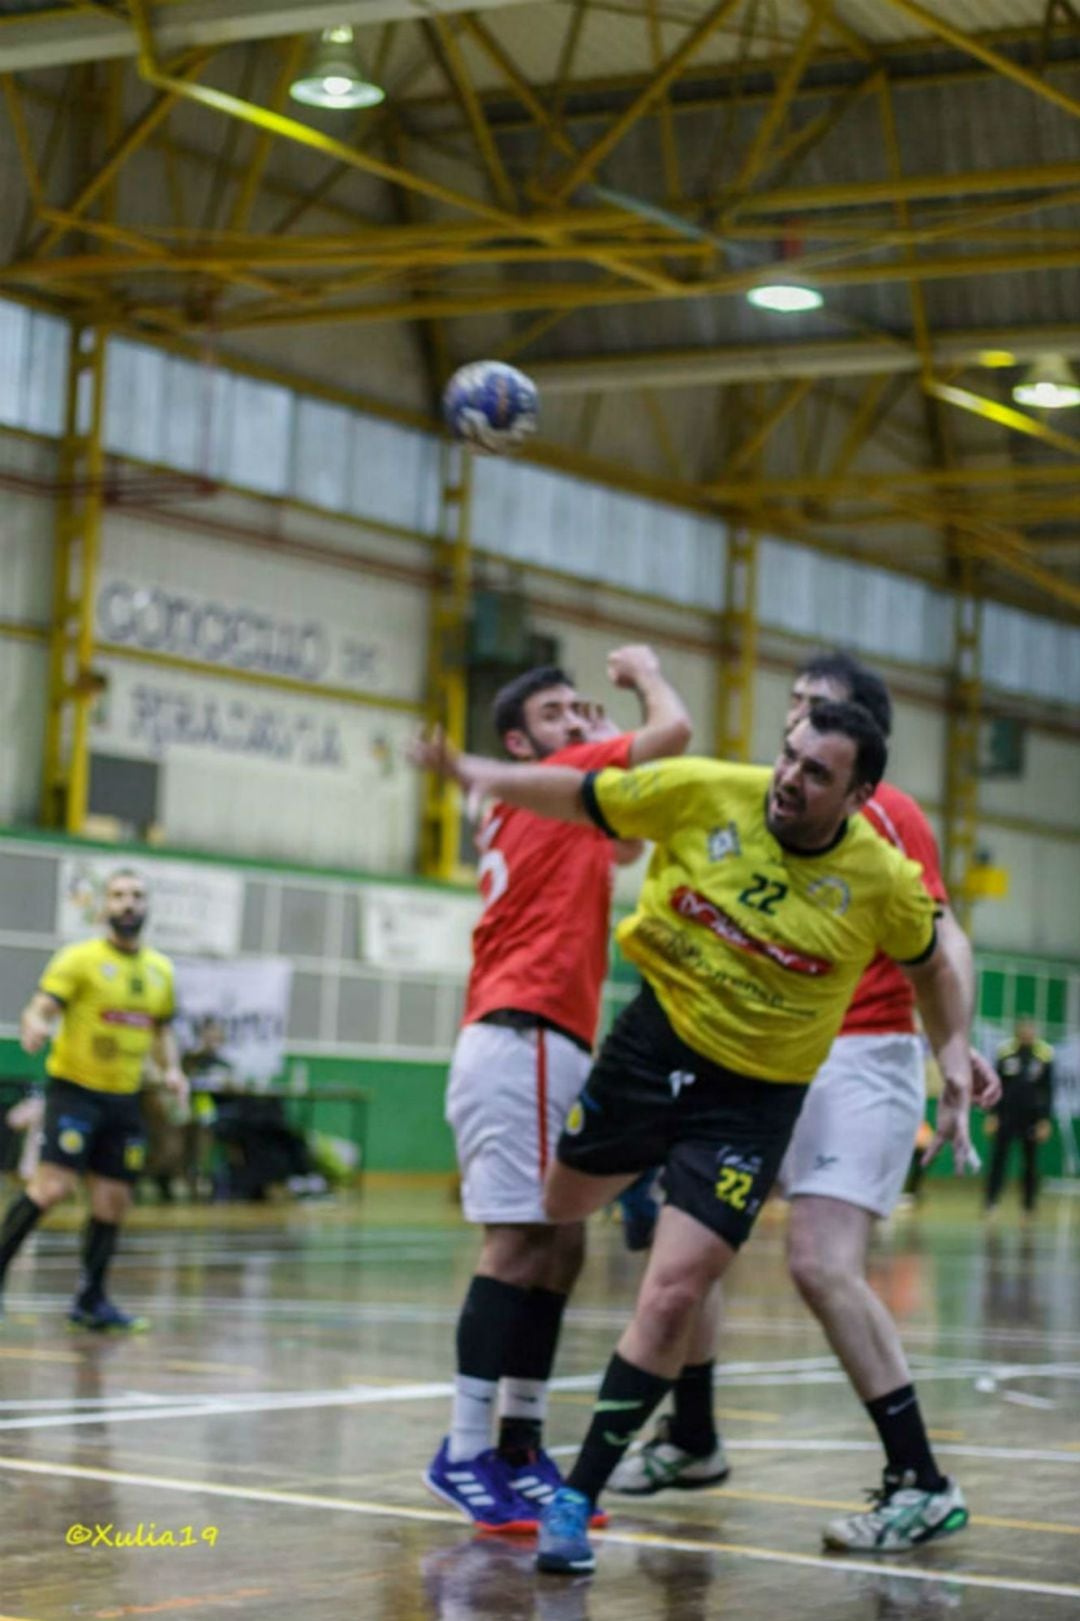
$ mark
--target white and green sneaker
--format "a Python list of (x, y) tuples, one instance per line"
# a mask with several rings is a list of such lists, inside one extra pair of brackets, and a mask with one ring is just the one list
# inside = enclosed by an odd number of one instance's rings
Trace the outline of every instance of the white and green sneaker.
[(693, 1453), (674, 1444), (670, 1439), (671, 1418), (663, 1417), (652, 1439), (623, 1459), (610, 1478), (608, 1489), (621, 1495), (648, 1496), (668, 1488), (690, 1490), (716, 1485), (726, 1479), (730, 1471), (721, 1439), (717, 1437), (715, 1446), (705, 1455)]
[(935, 1492), (918, 1489), (911, 1471), (899, 1476), (886, 1469), (882, 1486), (869, 1494), (872, 1506), (865, 1511), (832, 1520), (823, 1529), (824, 1547), (837, 1551), (882, 1554), (906, 1551), (934, 1539), (961, 1531), (968, 1524), (969, 1514), (961, 1489), (953, 1480), (947, 1480), (943, 1489)]

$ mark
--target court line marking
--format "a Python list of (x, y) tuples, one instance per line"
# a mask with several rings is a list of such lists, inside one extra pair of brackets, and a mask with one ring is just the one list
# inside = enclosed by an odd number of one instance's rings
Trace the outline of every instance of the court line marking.
[[(437, 1510), (421, 1510), (368, 1501), (325, 1497), (304, 1493), (240, 1487), (203, 1481), (187, 1481), (127, 1472), (0, 1457), (0, 1469), (43, 1475), (141, 1487), (268, 1504), (272, 1506), (313, 1508), (321, 1511), (461, 1526), (461, 1516)], [(666, 1537), (660, 1533), (608, 1531), (595, 1534), (603, 1544), (636, 1547), (647, 1546), (692, 1553), (715, 1552), (761, 1562), (786, 1564), (836, 1575), (863, 1574), (882, 1575), (881, 1562), (803, 1554), (742, 1544)], [(993, 1591), (1080, 1599), (1080, 1586), (982, 1575), (950, 1569), (902, 1569), (889, 1565), (889, 1577), (940, 1584), (947, 1583)]]
[[(863, 1504), (846, 1501), (812, 1498), (783, 1494), (732, 1489), (727, 1486), (703, 1490), (701, 1496), (796, 1506), (827, 1510), (831, 1509), (848, 1512), (862, 1509)], [(1004, 1529), (1013, 1529), (1080, 1536), (1080, 1525), (1060, 1522), (1045, 1522), (973, 1514), (969, 1521), (973, 1525)]]
[[(155, 1398), (155, 1404), (135, 1407), (128, 1403), (86, 1412), (76, 1411), (0, 1420), (0, 1432), (200, 1417), (230, 1417), (250, 1414), (365, 1405), (444, 1398), (454, 1393), (451, 1381), (440, 1381), (377, 1387), (363, 1384), (304, 1392), (261, 1392)], [(938, 1450), (958, 1455), (1009, 1460), (1078, 1464), (1080, 1455), (1067, 1445), (1062, 1450), (1000, 1447), (941, 1442)], [(746, 1439), (729, 1442), (731, 1450), (842, 1452), (879, 1452), (876, 1442), (812, 1439)], [(595, 1390), (600, 1380), (597, 1373), (552, 1380), (551, 1391)], [(577, 1445), (548, 1448), (554, 1456), (577, 1453)]]
[[(748, 1438), (732, 1440), (725, 1438), (725, 1448), (730, 1451), (779, 1451), (845, 1453), (881, 1454), (880, 1443), (871, 1441), (785, 1438), (768, 1439)], [(938, 1451), (957, 1455), (1008, 1461), (1063, 1463), (1080, 1463), (1080, 1444), (1063, 1443), (1061, 1450), (1004, 1447), (966, 1443), (962, 1444), (944, 1442), (937, 1445)], [(580, 1448), (580, 1443), (569, 1445), (555, 1445), (545, 1449), (554, 1457), (576, 1455)]]
[[(335, 1318), (343, 1323), (372, 1322), (454, 1323), (458, 1317), (459, 1308), (388, 1302), (373, 1302), (352, 1306), (345, 1302), (313, 1298), (279, 1297), (265, 1301), (247, 1301), (206, 1295), (194, 1300), (171, 1300), (166, 1313), (173, 1316), (226, 1315), (258, 1319), (296, 1316), (302, 1319)], [(1068, 1330), (1033, 1330), (999, 1327), (992, 1329), (992, 1338), (1002, 1344), (1031, 1345), (1044, 1352), (1049, 1345), (1080, 1346), (1080, 1332)], [(742, 1317), (735, 1314), (724, 1324), (724, 1332), (731, 1335), (766, 1332), (776, 1337), (780, 1331), (805, 1335), (810, 1318)], [(619, 1333), (630, 1319), (631, 1301), (624, 1308), (570, 1307), (564, 1322), (577, 1327), (611, 1327)], [(905, 1324), (904, 1337), (909, 1344), (924, 1342), (937, 1346), (953, 1342), (968, 1343), (972, 1337), (970, 1329), (927, 1328)], [(21, 1300), (27, 1308), (53, 1308), (66, 1312), (70, 1307), (70, 1294), (29, 1294), (12, 1297), (13, 1304)], [(162, 1303), (148, 1297), (137, 1303), (140, 1311), (149, 1314)]]
[(360, 1406), (402, 1399), (417, 1400), (451, 1393), (453, 1386), (442, 1381), (438, 1385), (416, 1384), (392, 1390), (359, 1386), (302, 1393), (277, 1393), (229, 1396), (224, 1398), (196, 1398), (185, 1405), (171, 1404), (134, 1408), (128, 1407), (110, 1408), (88, 1413), (72, 1413), (0, 1421), (0, 1431), (14, 1431), (69, 1426), (80, 1426), (208, 1416), (243, 1416), (248, 1414), (341, 1406)]
[[(171, 1399), (167, 1396), (137, 1392), (128, 1392), (108, 1397), (26, 1398), (0, 1401), (0, 1412), (13, 1410), (34, 1412), (107, 1409), (165, 1404)], [(188, 1402), (190, 1398), (187, 1394), (171, 1398), (178, 1402)]]

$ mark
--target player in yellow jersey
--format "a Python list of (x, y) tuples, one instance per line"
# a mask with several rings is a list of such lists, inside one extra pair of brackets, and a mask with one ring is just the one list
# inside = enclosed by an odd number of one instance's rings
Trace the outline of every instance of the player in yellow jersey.
[(148, 1325), (122, 1311), (105, 1295), (105, 1275), (146, 1153), (138, 1095), (145, 1059), (152, 1054), (170, 1091), (183, 1101), (188, 1091), (170, 1024), (174, 1013), (173, 967), (169, 959), (139, 943), (148, 912), (146, 885), (135, 872), (115, 871), (105, 885), (105, 937), (68, 946), (55, 953), (21, 1019), (21, 1043), (27, 1053), (36, 1053), (52, 1040), (46, 1066), (49, 1075), (42, 1160), (22, 1194), (9, 1206), (0, 1229), (0, 1289), (11, 1260), (43, 1214), (74, 1191), (79, 1175), (86, 1176), (91, 1209), (84, 1236), (81, 1279), (68, 1320), (74, 1325), (98, 1331), (139, 1329)]
[(586, 1529), (598, 1496), (633, 1436), (671, 1387), (681, 1367), (699, 1303), (745, 1241), (779, 1168), (809, 1084), (827, 1054), (863, 969), (882, 950), (909, 972), (944, 1081), (936, 1141), (950, 1140), (959, 1164), (970, 1156), (970, 996), (950, 959), (936, 947), (935, 904), (921, 880), (921, 870), (856, 815), (883, 775), (888, 750), (878, 726), (864, 709), (849, 703), (823, 703), (790, 730), (774, 769), (684, 759), (593, 774), (448, 757), (439, 742), (417, 748), (418, 764), (452, 772), (463, 784), (556, 819), (594, 822), (615, 838), (649, 838), (656, 842), (637, 910), (617, 931), (622, 949), (643, 973), (644, 989), (619, 1017), (567, 1122), (546, 1187), (545, 1208), (554, 1221), (582, 1220), (659, 1159), (664, 1166), (666, 1199), (634, 1314), (607, 1369), (586, 1441), (569, 1477), (541, 1518), (539, 1568), (572, 1575), (595, 1567)]

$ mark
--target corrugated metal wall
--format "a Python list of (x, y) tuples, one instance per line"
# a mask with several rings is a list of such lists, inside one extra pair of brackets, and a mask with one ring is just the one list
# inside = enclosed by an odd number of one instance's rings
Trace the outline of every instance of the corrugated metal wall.
[[(439, 444), (433, 436), (300, 395), (276, 384), (255, 381), (117, 338), (108, 346), (106, 439), (109, 450), (273, 495), (289, 496), (333, 511), (431, 534), (436, 530), (439, 506)], [(475, 464), (474, 544), (501, 557), (548, 567), (713, 610), (723, 608), (724, 524), (523, 463), (482, 459)], [(760, 557), (757, 610), (762, 624), (802, 635), (844, 642), (884, 656), (941, 669), (949, 661), (951, 618), (949, 598), (917, 582), (777, 540), (764, 540)], [(50, 434), (60, 431), (67, 332), (64, 323), (0, 302), (0, 421)], [(988, 604), (984, 660), (984, 678), (1007, 691), (1080, 702), (1080, 630)]]
[[(422, 694), (429, 592), (425, 577), (438, 508), (438, 442), (431, 436), (127, 344), (114, 343), (110, 357), (107, 438), (116, 451), (305, 502), (272, 511), (236, 487), (176, 510), (107, 509), (96, 632), (119, 652), (101, 656), (111, 682), (94, 724), (96, 751), (162, 761), (161, 817), (173, 845), (382, 871), (408, 871), (415, 854), (417, 783), (401, 758), (415, 716), (340, 697), (341, 690), (415, 704)], [(722, 525), (522, 463), (498, 460), (476, 464), (476, 546), (508, 563), (551, 568), (580, 580), (525, 577), (534, 627), (553, 634), (584, 691), (605, 696), (621, 724), (636, 723), (636, 704), (606, 687), (605, 654), (618, 641), (654, 639), (695, 720), (697, 750), (711, 752), (715, 734), (715, 644), (726, 540)], [(1072, 897), (1080, 880), (1077, 845), (1061, 835), (1080, 800), (1080, 752), (1070, 743), (1031, 729), (1027, 770), (1017, 782), (984, 782), (980, 794), (992, 858), (1013, 869), (1012, 899), (978, 908), (978, 936), (1011, 949), (1076, 951), (1080, 942)], [(951, 602), (917, 582), (766, 539), (759, 567), (759, 617), (790, 636), (836, 640), (939, 673), (949, 661)], [(32, 819), (39, 795), (44, 669), (43, 645), (0, 637), (0, 820)], [(1080, 633), (992, 603), (986, 607), (986, 679), (1009, 692), (1080, 699)], [(62, 324), (0, 303), (1, 412), (16, 425), (56, 434), (66, 331)], [(0, 517), (0, 617), (44, 628), (49, 616), (53, 503), (9, 488)], [(891, 770), (938, 818), (944, 773), (945, 715), (932, 704), (900, 701)], [(789, 677), (768, 664), (757, 674), (754, 755), (772, 758), (786, 705)], [(40, 441), (4, 436), (2, 471), (47, 480), (55, 475), (56, 453)], [(247, 671), (284, 675), (305, 684), (295, 692), (245, 684)], [(206, 673), (153, 661), (162, 656), (214, 666)], [(641, 602), (612, 593), (612, 584), (646, 594)], [(33, 381), (37, 355), (51, 384)], [(358, 555), (334, 563), (321, 548)], [(629, 899), (635, 875), (627, 873), (619, 892)]]
[[(47, 664), (44, 638), (40, 642), (6, 637), (0, 638), (0, 823), (33, 821), (39, 807)], [(52, 503), (9, 486), (0, 497), (0, 619), (44, 631), (51, 609), (54, 512)], [(7, 438), (3, 459), (4, 469), (19, 478), (49, 478), (54, 474), (56, 457), (52, 446)], [(4, 387), (3, 364), (0, 359), (0, 391)], [(0, 305), (0, 333), (4, 328)]]

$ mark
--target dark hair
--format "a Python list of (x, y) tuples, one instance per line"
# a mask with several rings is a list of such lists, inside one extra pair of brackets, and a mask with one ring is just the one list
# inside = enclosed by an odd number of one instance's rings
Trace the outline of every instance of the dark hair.
[(834, 649), (811, 657), (800, 666), (798, 674), (833, 680), (841, 683), (847, 688), (849, 701), (860, 705), (871, 714), (884, 738), (890, 737), (892, 725), (892, 703), (886, 683), (878, 674), (849, 653), (840, 649)]
[(885, 738), (871, 713), (863, 706), (854, 702), (830, 701), (814, 705), (807, 718), (810, 725), (820, 734), (839, 733), (851, 739), (857, 745), (853, 777), (853, 786), (869, 785), (875, 788), (884, 776), (888, 752)]
[(502, 740), (511, 730), (523, 730), (525, 726), (524, 706), (527, 700), (540, 692), (559, 686), (573, 686), (573, 680), (561, 667), (551, 665), (533, 668), (516, 677), (497, 692), (493, 705), (493, 721), (497, 733)]
[(146, 881), (142, 874), (132, 868), (119, 867), (110, 872), (106, 878), (104, 887), (106, 891), (116, 880), (124, 878), (134, 879), (145, 886)]

